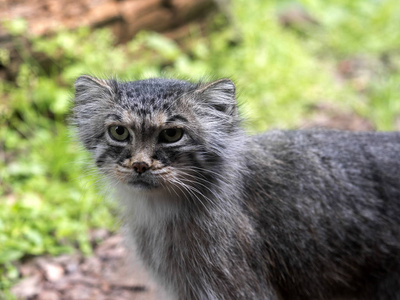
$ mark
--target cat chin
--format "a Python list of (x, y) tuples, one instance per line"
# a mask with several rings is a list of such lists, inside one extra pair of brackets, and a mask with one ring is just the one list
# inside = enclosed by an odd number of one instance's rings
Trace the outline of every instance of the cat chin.
[(160, 188), (160, 186), (154, 183), (152, 183), (145, 181), (132, 181), (134, 182), (129, 182), (128, 185), (135, 189), (139, 190), (148, 191), (156, 190)]
[(130, 183), (128, 184), (124, 183), (120, 183), (124, 190), (126, 195), (134, 195), (140, 198), (148, 199), (144, 201), (156, 201), (155, 203), (163, 202), (168, 203), (177, 202), (178, 199), (181, 199), (181, 195), (180, 191), (174, 191), (174, 187), (167, 188), (163, 185), (155, 183), (152, 184), (140, 182)]
[(137, 190), (146, 191), (150, 191), (160, 189), (160, 184), (158, 181), (151, 177), (143, 177), (140, 176), (132, 178), (126, 184)]

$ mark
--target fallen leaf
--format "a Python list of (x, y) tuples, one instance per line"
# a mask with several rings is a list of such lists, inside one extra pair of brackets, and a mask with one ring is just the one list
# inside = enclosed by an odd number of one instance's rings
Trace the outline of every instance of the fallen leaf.
[(28, 277), (22, 280), (10, 290), (18, 299), (26, 299), (31, 298), (37, 295), (38, 295), (42, 288), (40, 284), (41, 279), (41, 275), (33, 275), (35, 276)]

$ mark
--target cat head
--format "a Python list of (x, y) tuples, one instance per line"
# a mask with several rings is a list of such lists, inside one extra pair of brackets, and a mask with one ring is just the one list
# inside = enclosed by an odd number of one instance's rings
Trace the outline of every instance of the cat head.
[(241, 137), (240, 122), (235, 97), (235, 86), (228, 78), (205, 84), (195, 84), (184, 81), (168, 79), (149, 79), (131, 82), (120, 82), (113, 80), (103, 80), (88, 76), (80, 76), (75, 83), (75, 96), (72, 120), (77, 127), (80, 141), (90, 151), (99, 170), (108, 177), (139, 190), (149, 191), (162, 189), (187, 192), (216, 181), (223, 176), (224, 168), (230, 161), (235, 159), (235, 150)]

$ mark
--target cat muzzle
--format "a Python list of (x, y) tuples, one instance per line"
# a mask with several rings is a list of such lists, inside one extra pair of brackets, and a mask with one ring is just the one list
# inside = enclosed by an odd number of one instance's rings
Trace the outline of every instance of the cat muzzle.
[(142, 174), (150, 168), (148, 164), (144, 162), (136, 162), (132, 164), (132, 167), (136, 173), (141, 174)]

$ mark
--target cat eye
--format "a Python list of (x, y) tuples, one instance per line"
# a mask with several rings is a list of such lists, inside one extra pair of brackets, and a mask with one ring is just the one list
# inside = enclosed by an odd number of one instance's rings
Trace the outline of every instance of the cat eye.
[(125, 127), (121, 126), (110, 126), (109, 129), (109, 133), (111, 137), (115, 140), (119, 141), (123, 141), (127, 140), (129, 136), (129, 132)]
[(162, 131), (159, 136), (159, 142), (166, 143), (173, 143), (178, 141), (182, 138), (183, 134), (183, 129), (179, 128), (170, 128)]

